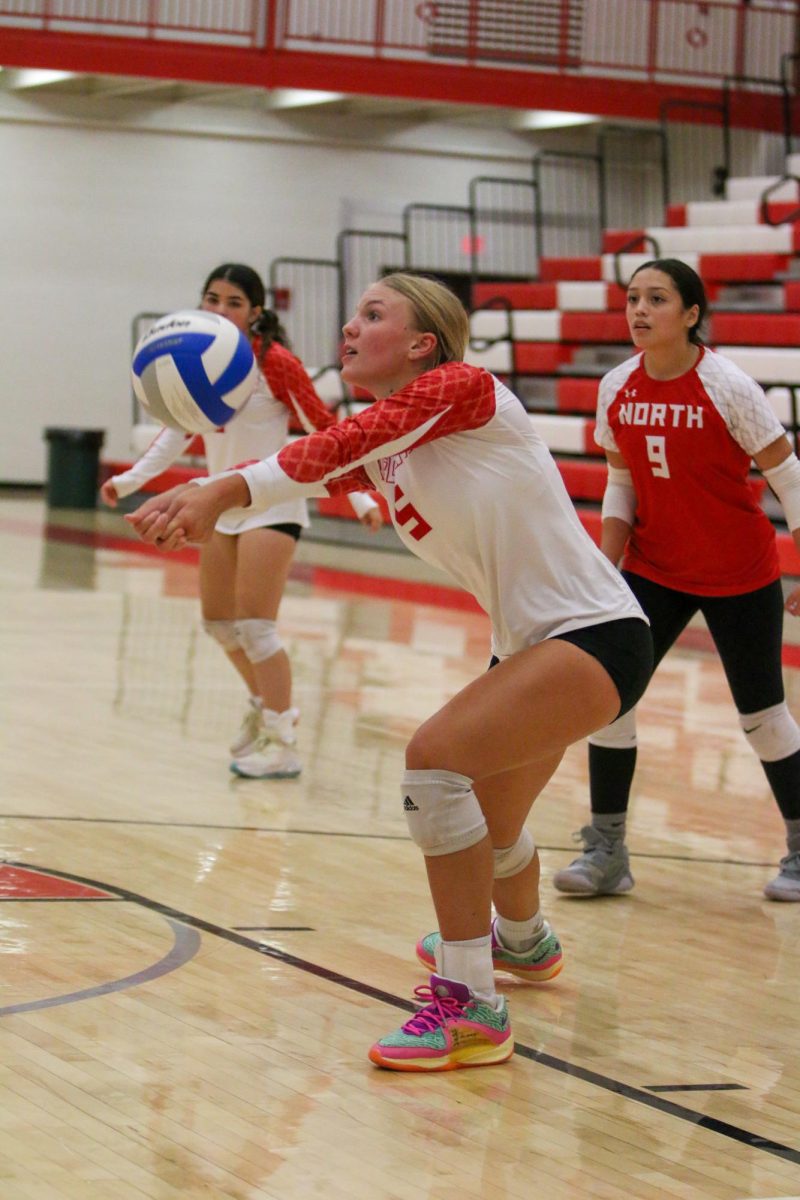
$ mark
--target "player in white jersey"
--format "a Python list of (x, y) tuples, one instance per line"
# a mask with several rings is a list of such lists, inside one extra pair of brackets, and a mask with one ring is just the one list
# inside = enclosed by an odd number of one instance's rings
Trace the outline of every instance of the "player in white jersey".
[(650, 675), (653, 649), (646, 620), (626, 584), (582, 528), (553, 461), (517, 398), (494, 376), (462, 361), (470, 333), (462, 304), (440, 282), (396, 273), (369, 287), (344, 330), (343, 377), (377, 398), (362, 414), (293, 444), (264, 462), (148, 502), (128, 518), (140, 535), (169, 549), (207, 537), (220, 513), (235, 505), (261, 509), (297, 496), (325, 495), (373, 485), (384, 496), (399, 535), (412, 552), (445, 570), (481, 601), (492, 622), (493, 666), (421, 726), (408, 745), (401, 796), (411, 835), (423, 852), (439, 929), (419, 942), (416, 953), (433, 970), (428, 987), (416, 989), (424, 1007), (401, 1029), (374, 1043), (369, 1058), (379, 1066), (400, 1070), (442, 1070), (502, 1062), (514, 1051), (506, 1003), (495, 988), (494, 967), (531, 981), (552, 976), (560, 965), (561, 949), (539, 910), (539, 857), (525, 824), (532, 802), (554, 773), (566, 748), (635, 703)]
[[(786, 706), (781, 665), (783, 602), (775, 530), (748, 484), (752, 460), (760, 468), (780, 499), (796, 544), (800, 549), (800, 464), (762, 389), (731, 361), (703, 347), (699, 332), (707, 306), (702, 280), (681, 260), (663, 259), (644, 264), (633, 276), (628, 287), (627, 314), (633, 342), (642, 352), (609, 372), (601, 382), (595, 437), (608, 456), (609, 476), (604, 499), (601, 547), (614, 563), (622, 559), (623, 574), (650, 619), (657, 665), (696, 612), (703, 614), (720, 655), (745, 737), (759, 758), (785, 823), (788, 853), (763, 893), (772, 900), (800, 901), (800, 729)], [(584, 853), (553, 876), (557, 890), (582, 897), (629, 892), (634, 883), (625, 842), (626, 816), (638, 751), (634, 710), (591, 736), (589, 748), (591, 824), (583, 828)], [(800, 588), (792, 589), (785, 604), (789, 613), (798, 613)]]
[[(291, 666), (277, 630), (278, 611), (300, 531), (309, 524), (306, 500), (295, 496), (266, 511), (230, 510), (218, 519), (213, 536), (201, 547), (200, 586), (204, 630), (219, 643), (248, 688), (249, 698), (240, 732), (231, 746), (231, 769), (242, 777), (289, 778), (301, 773), (294, 730), (298, 714), (291, 704)], [(202, 435), (209, 474), (276, 453), (287, 441), (290, 420), (308, 432), (334, 424), (334, 417), (317, 395), (305, 368), (289, 347), (286, 335), (275, 313), (265, 307), (265, 290), (259, 274), (247, 265), (227, 263), (211, 271), (203, 287), (200, 308), (221, 313), (250, 337), (261, 372), (251, 397), (224, 428)], [(142, 457), (127, 471), (112, 477), (101, 488), (102, 499), (112, 506), (159, 475), (184, 453), (193, 436), (164, 427)], [(350, 498), (358, 518), (373, 531), (381, 525), (380, 507), (370, 496), (359, 493)]]

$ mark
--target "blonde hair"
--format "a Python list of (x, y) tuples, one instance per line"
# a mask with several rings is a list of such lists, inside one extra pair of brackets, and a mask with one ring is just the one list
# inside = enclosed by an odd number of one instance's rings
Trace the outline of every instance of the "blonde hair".
[(424, 333), (433, 333), (438, 340), (432, 367), (451, 361), (462, 361), (466, 352), (470, 335), (468, 314), (458, 297), (441, 282), (433, 278), (396, 271), (380, 279), (379, 283), (390, 288), (404, 297), (411, 305), (417, 330)]

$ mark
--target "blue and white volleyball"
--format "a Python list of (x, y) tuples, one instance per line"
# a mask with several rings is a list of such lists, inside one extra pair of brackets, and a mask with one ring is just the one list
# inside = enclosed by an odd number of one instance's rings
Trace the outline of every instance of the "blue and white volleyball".
[(163, 425), (190, 433), (205, 433), (224, 426), (251, 395), (256, 384), (258, 369), (249, 340), (232, 322), (216, 313), (197, 310), (186, 310), (169, 314), (159, 319), (140, 339), (134, 352), (131, 371), (134, 394), (147, 411)]

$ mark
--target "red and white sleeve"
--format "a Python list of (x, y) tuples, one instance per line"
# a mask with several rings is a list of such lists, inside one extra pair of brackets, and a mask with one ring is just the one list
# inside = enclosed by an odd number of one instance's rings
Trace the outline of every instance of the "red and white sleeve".
[(358, 415), (285, 446), (277, 455), (242, 470), (250, 490), (252, 506), (259, 510), (291, 498), (321, 496), (370, 485), (363, 471), (364, 464), (407, 451), (450, 434), (478, 428), (489, 422), (495, 411), (494, 379), (487, 371), (461, 363), (450, 363), (422, 375), (392, 396), (375, 402)]
[(273, 343), (261, 360), (260, 365), (273, 396), (285, 404), (296, 418), (300, 426), (308, 433), (330, 427), (335, 421), (335, 417), (318, 396), (311, 380), (302, 363), (289, 351), (278, 343)]

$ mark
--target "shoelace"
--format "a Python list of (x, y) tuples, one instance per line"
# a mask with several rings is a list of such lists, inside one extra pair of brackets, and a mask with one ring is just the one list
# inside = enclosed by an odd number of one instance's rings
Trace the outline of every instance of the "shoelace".
[(438, 996), (427, 984), (416, 988), (414, 993), (424, 1005), (402, 1028), (404, 1032), (419, 1036), (435, 1031), (445, 1024), (446, 1020), (463, 1015), (465, 1004), (451, 996)]

